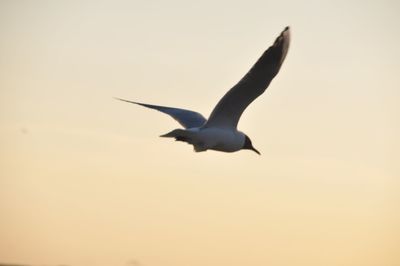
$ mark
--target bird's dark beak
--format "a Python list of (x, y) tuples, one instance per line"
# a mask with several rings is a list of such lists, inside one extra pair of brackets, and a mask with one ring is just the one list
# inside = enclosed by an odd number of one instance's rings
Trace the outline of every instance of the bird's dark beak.
[(252, 150), (258, 154), (258, 155), (262, 155), (261, 154), (258, 150), (253, 147), (251, 147), (251, 151)]
[(245, 139), (242, 149), (246, 149), (251, 150), (255, 152), (259, 155), (261, 155), (261, 154), (258, 150), (254, 148), (250, 139), (247, 135), (245, 135)]

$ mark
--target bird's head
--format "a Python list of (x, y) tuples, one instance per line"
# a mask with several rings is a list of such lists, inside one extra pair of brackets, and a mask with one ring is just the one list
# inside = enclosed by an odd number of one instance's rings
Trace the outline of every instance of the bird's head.
[(243, 145), (242, 149), (248, 149), (253, 151), (260, 155), (261, 155), (259, 151), (253, 147), (252, 143), (250, 139), (246, 134), (245, 137), (245, 141)]

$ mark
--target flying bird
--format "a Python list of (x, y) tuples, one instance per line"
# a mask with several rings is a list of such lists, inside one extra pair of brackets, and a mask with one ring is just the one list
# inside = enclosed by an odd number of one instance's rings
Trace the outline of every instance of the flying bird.
[(208, 150), (213, 150), (225, 152), (235, 152), (244, 149), (252, 150), (260, 155), (260, 152), (254, 148), (252, 142), (248, 136), (237, 129), (238, 122), (242, 114), (249, 104), (264, 92), (279, 71), (288, 51), (290, 39), (290, 30), (287, 26), (276, 39), (272, 46), (267, 49), (243, 78), (225, 94), (215, 107), (207, 120), (200, 113), (184, 109), (148, 104), (116, 98), (116, 99), (154, 109), (169, 115), (182, 125), (184, 129), (176, 129), (159, 137), (173, 138), (177, 141), (182, 141), (187, 143), (193, 145), (195, 151), (200, 152)]

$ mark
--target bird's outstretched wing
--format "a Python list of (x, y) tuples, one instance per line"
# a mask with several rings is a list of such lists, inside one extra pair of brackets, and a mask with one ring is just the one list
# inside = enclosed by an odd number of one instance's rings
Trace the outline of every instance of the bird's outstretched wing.
[(205, 126), (206, 127), (214, 127), (236, 128), (241, 115), (248, 105), (264, 92), (272, 80), (278, 73), (288, 51), (290, 39), (290, 32), (289, 27), (286, 27), (282, 33), (278, 36), (273, 45), (268, 48), (244, 77), (232, 88), (228, 91), (218, 103), (212, 112)]
[(118, 98), (116, 98), (116, 99), (127, 102), (132, 103), (143, 106), (149, 108), (154, 109), (169, 115), (173, 118), (185, 128), (201, 127), (201, 126), (205, 124), (206, 120), (201, 114), (193, 111), (177, 108), (161, 106), (154, 105), (141, 103), (127, 100)]

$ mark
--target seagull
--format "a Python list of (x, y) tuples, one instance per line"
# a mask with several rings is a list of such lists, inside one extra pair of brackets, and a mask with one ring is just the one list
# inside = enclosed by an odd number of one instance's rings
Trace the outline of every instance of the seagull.
[(260, 152), (253, 146), (252, 142), (248, 136), (237, 129), (238, 122), (242, 114), (249, 104), (264, 92), (279, 71), (288, 51), (290, 39), (290, 30), (287, 26), (276, 39), (272, 46), (267, 49), (243, 78), (222, 97), (215, 107), (207, 120), (200, 113), (185, 109), (162, 106), (143, 103), (117, 98), (119, 100), (135, 104), (162, 112), (174, 118), (183, 128), (173, 130), (159, 137), (173, 138), (177, 141), (181, 141), (193, 145), (195, 153), (210, 150), (214, 150), (224, 152), (235, 152), (241, 150), (251, 150), (260, 155)]

